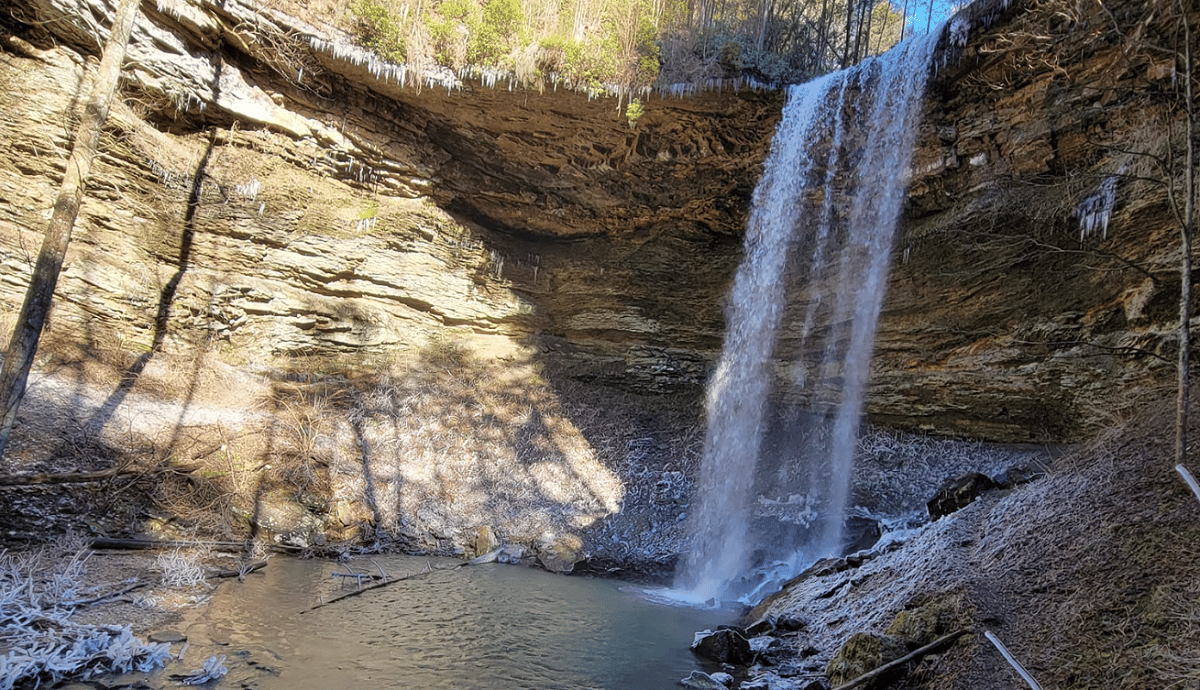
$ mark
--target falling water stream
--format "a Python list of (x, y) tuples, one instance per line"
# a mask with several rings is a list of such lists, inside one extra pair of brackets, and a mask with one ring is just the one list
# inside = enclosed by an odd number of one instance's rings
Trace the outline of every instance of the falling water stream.
[[(696, 534), (691, 552), (687, 554), (676, 586), (698, 601), (739, 597), (733, 583), (748, 570), (752, 550), (773, 551), (758, 560), (784, 561), (793, 572), (818, 558), (841, 551), (851, 469), (879, 313), (886, 285), (893, 234), (904, 197), (924, 86), (940, 30), (905, 42), (879, 58), (792, 88), (754, 199), (745, 240), (745, 253), (728, 297), (727, 328), (722, 357), (709, 383), (707, 406), (708, 426), (693, 525)], [(822, 453), (797, 453), (788, 476), (803, 477), (775, 502), (796, 504), (797, 542), (762, 545), (751, 532), (751, 512), (762, 482), (755, 476), (771, 417), (771, 401), (781, 396), (802, 400)], [(786, 346), (791, 364), (781, 370), (779, 351)]]

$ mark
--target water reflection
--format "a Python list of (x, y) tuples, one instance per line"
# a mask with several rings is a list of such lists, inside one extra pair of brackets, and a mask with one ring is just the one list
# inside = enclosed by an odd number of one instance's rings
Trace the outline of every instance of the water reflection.
[[(713, 620), (719, 613), (649, 600), (635, 587), (614, 581), (558, 576), (523, 567), (497, 564), (433, 571), (312, 610), (305, 610), (346, 591), (329, 574), (340, 567), (327, 561), (304, 561), (276, 558), (261, 575), (250, 575), (244, 583), (223, 583), (208, 606), (194, 612), (186, 631), (191, 645), (180, 667), (197, 668), (209, 654), (226, 654), (229, 673), (219, 686), (272, 690), (408, 687), (471, 689), (520, 688), (606, 689), (672, 688), (692, 670), (700, 668), (687, 648), (694, 632), (727, 620)], [(447, 563), (408, 557), (378, 557), (374, 562), (393, 576), (416, 573)], [(181, 668), (168, 668), (157, 685), (166, 686), (165, 673), (179, 673)], [(358, 567), (372, 570), (376, 567), (363, 560)]]

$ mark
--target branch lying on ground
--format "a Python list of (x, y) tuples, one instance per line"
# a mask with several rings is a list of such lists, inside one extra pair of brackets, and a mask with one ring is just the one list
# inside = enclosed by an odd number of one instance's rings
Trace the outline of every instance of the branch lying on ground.
[(985, 631), (984, 635), (996, 648), (1000, 652), (1003, 657), (1025, 682), (1030, 686), (1031, 690), (1042, 690), (1041, 686), (998, 638), (990, 631)]
[(151, 584), (152, 580), (143, 578), (139, 578), (132, 581), (126, 586), (112, 592), (82, 600), (67, 602), (63, 605), (71, 608), (84, 607), (103, 602), (123, 595), (135, 590)]
[(0, 487), (11, 486), (23, 486), (45, 484), (84, 483), (101, 481), (122, 475), (139, 474), (141, 470), (135, 470), (124, 467), (117, 467), (104, 470), (84, 472), (52, 473), (45, 473), (26, 475), (14, 475), (0, 476)]
[(1179, 464), (1175, 468), (1183, 480), (1189, 486), (1199, 502), (1200, 500), (1200, 484), (1183, 464)]
[(260, 560), (242, 564), (238, 568), (209, 570), (206, 575), (211, 578), (237, 578), (240, 580), (247, 574), (263, 569), (268, 565), (268, 561), (264, 560)]

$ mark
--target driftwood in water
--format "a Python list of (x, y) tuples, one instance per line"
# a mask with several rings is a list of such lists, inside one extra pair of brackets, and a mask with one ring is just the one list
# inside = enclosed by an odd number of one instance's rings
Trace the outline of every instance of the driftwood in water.
[(216, 578), (238, 578), (240, 581), (246, 574), (260, 570), (266, 567), (268, 563), (266, 560), (261, 560), (243, 564), (237, 568), (229, 569), (210, 570), (206, 573), (207, 577)]
[(971, 630), (961, 629), (955, 632), (942, 637), (900, 658), (885, 664), (833, 689), (836, 690), (849, 690), (864, 684), (890, 671), (926, 655), (937, 652), (946, 647)]
[(301, 614), (309, 612), (330, 604), (352, 597), (360, 595), (368, 591), (388, 586), (395, 583), (412, 579), (421, 576), (427, 575), (440, 570), (455, 570), (465, 566), (465, 564), (450, 566), (434, 566), (427, 564), (426, 570), (395, 578), (386, 577), (371, 584), (318, 603), (305, 610), (300, 612)]

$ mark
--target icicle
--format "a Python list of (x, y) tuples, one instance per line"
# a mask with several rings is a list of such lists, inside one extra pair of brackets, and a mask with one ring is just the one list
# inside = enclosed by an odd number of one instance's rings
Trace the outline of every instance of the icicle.
[(1093, 194), (1084, 199), (1076, 208), (1076, 215), (1079, 219), (1080, 237), (1080, 243), (1096, 232), (1099, 227), (1103, 239), (1107, 239), (1107, 230), (1116, 199), (1117, 175), (1110, 175), (1101, 184), (1099, 189)]

